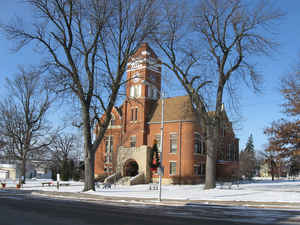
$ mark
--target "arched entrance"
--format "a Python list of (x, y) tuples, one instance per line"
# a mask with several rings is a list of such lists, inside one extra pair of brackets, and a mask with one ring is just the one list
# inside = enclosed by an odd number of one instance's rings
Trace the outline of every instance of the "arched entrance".
[(138, 173), (139, 168), (137, 162), (134, 160), (129, 160), (125, 163), (124, 168), (124, 176), (128, 176), (132, 177), (137, 175)]

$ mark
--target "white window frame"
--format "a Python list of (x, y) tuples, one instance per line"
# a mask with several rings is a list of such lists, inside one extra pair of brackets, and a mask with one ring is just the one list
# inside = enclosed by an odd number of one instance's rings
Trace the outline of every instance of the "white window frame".
[[(206, 153), (206, 144), (204, 138), (197, 132), (195, 132), (194, 135), (194, 154), (196, 154), (205, 155)], [(196, 144), (198, 144), (198, 148), (196, 148), (200, 150), (197, 151), (195, 147)]]
[[(136, 143), (137, 139), (136, 141), (136, 135), (132, 135), (134, 136), (130, 136), (130, 146), (131, 148), (135, 148), (136, 147)], [(135, 143), (134, 147), (133, 145), (132, 147), (132, 143)], [(135, 140), (135, 142), (132, 141)]]
[(132, 98), (136, 98), (141, 97), (141, 90), (142, 86), (139, 84), (135, 85), (132, 85), (130, 88), (130, 97)]
[[(201, 164), (194, 164), (194, 174), (196, 176), (205, 176), (205, 164), (203, 163), (199, 163)], [(197, 171), (199, 171), (199, 174), (198, 172), (196, 173), (195, 174), (196, 170), (196, 168), (200, 169), (198, 170)]]
[[(169, 152), (173, 154), (176, 154), (178, 150), (178, 142), (177, 144), (178, 141), (178, 137), (177, 133), (170, 133), (169, 137), (170, 143), (170, 148)], [(175, 144), (176, 144), (176, 151), (171, 150), (174, 149), (172, 147), (173, 145), (172, 144), (172, 140), (174, 140), (174, 138), (171, 137), (174, 136), (177, 138), (175, 140), (177, 141), (173, 144)]]
[[(177, 162), (175, 161), (169, 161), (169, 175), (172, 176), (173, 176), (177, 174)], [(172, 167), (171, 165), (174, 164), (175, 162), (175, 174), (171, 173), (174, 171), (172, 169), (171, 171)]]
[[(105, 153), (112, 152), (113, 152), (113, 136), (106, 136), (105, 139)], [(106, 144), (109, 143), (109, 145)], [(106, 147), (109, 146), (109, 148)]]

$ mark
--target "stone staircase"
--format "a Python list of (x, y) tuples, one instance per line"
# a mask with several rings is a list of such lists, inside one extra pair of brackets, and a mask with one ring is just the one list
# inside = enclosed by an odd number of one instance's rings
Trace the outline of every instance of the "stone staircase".
[(127, 176), (125, 177), (123, 177), (119, 179), (116, 183), (116, 184), (121, 185), (130, 185), (130, 179), (133, 177)]

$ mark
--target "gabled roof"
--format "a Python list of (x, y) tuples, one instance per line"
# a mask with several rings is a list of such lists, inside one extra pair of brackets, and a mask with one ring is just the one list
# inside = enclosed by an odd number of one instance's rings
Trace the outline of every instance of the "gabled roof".
[[(176, 97), (168, 98), (164, 99), (164, 121), (194, 121), (198, 120), (195, 112), (191, 103), (189, 96), (180, 96)], [(150, 123), (161, 122), (161, 100), (160, 100), (155, 103), (154, 102), (152, 114), (149, 115), (149, 120), (148, 120)]]

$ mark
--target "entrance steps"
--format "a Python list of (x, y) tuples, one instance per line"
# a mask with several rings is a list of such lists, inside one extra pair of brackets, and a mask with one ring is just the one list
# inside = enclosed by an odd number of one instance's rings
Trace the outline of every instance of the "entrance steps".
[(143, 184), (145, 183), (144, 174), (145, 173), (139, 173), (139, 174), (133, 177), (128, 176), (120, 178), (116, 183), (116, 184), (123, 185), (132, 185)]
[(123, 177), (118, 180), (116, 184), (123, 185), (130, 185), (130, 179), (133, 177), (127, 176), (125, 177)]

